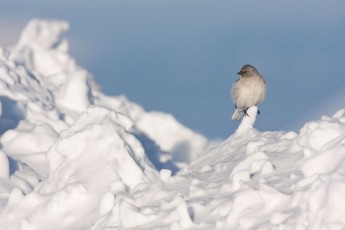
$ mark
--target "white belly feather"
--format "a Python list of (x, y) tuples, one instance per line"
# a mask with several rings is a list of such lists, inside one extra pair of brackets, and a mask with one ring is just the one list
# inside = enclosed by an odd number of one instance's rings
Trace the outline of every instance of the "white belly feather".
[(264, 99), (266, 92), (266, 88), (265, 81), (262, 77), (259, 76), (255, 77), (245, 78), (243, 77), (237, 81), (234, 85), (232, 89), (232, 98), (234, 103), (237, 107), (239, 109), (248, 108), (252, 106), (260, 104)]

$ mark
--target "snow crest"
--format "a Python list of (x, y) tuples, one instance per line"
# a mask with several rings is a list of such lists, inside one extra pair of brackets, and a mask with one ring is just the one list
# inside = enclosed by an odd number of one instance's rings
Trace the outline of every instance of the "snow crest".
[(257, 106), (249, 108), (238, 129), (226, 140), (205, 151), (207, 141), (205, 137), (183, 126), (171, 115), (159, 112), (147, 112), (139, 105), (130, 101), (124, 96), (108, 96), (103, 93), (88, 71), (79, 66), (68, 52), (68, 43), (60, 35), (69, 28), (67, 22), (55, 20), (36, 20), (29, 22), (17, 44), (10, 50), (0, 48), (0, 132), (1, 136), (0, 163), (0, 229), (27, 230), (54, 229), (58, 230), (151, 229), (307, 229), (315, 230), (326, 229), (344, 229), (345, 222), (345, 109), (339, 111), (332, 117), (323, 116), (320, 120), (308, 122), (299, 132), (261, 132), (253, 127), (257, 116)]

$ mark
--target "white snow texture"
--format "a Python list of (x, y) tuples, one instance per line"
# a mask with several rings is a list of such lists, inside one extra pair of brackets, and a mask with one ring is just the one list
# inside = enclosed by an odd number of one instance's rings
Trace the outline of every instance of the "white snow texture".
[(0, 132), (1, 136), (0, 157), (0, 230), (62, 230), (159, 229), (311, 229), (345, 229), (345, 109), (339, 111), (332, 117), (323, 116), (320, 120), (307, 123), (299, 132), (261, 132), (253, 128), (258, 107), (251, 107), (234, 134), (220, 144), (207, 149), (207, 139), (182, 125), (172, 115), (156, 111), (148, 112), (123, 96), (109, 96), (104, 94), (88, 72), (76, 63), (68, 52), (68, 43), (60, 35), (69, 28), (65, 21), (36, 19), (29, 22), (16, 45), (8, 50), (0, 47)]

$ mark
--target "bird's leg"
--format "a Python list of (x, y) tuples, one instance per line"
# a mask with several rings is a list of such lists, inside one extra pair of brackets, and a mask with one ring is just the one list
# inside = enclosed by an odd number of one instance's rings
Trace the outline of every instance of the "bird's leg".
[(245, 115), (246, 116), (250, 117), (247, 112), (248, 108), (244, 108), (243, 110)]
[(258, 109), (257, 114), (260, 115), (260, 110), (259, 111)]

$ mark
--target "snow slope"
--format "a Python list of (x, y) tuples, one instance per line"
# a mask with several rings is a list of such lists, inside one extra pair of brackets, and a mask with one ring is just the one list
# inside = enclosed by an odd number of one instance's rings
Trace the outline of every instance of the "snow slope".
[(68, 23), (55, 20), (32, 20), (24, 30), (18, 43), (9, 50), (0, 48), (0, 97), (1, 107), (0, 128), (1, 138), (0, 161), (0, 229), (10, 230), (67, 229), (75, 230), (130, 229), (338, 229), (345, 229), (345, 113), (342, 109), (332, 117), (323, 117), (319, 120), (307, 123), (299, 132), (260, 132), (254, 128), (258, 108), (253, 107), (248, 110), (250, 117), (244, 117), (235, 133), (218, 145), (208, 149), (206, 138), (185, 127), (169, 114), (154, 111), (148, 112), (123, 96), (110, 96), (103, 94), (88, 72), (77, 64), (68, 52), (68, 43), (60, 36), (68, 27)]

